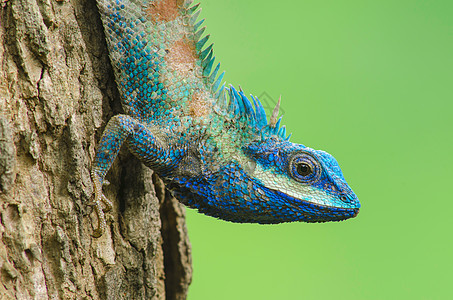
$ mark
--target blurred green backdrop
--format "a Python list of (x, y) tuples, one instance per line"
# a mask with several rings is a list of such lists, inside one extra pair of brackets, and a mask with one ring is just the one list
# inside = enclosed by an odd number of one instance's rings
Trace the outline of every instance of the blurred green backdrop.
[(452, 211), (453, 155), (453, 1), (412, 1), (328, 0), (278, 1), (202, 0), (203, 17), (215, 43), (215, 53), (226, 73), (226, 82), (241, 86), (245, 92), (260, 95), (265, 92), (266, 103), (281, 96), (284, 119), (293, 141), (330, 152), (339, 162), (346, 178), (363, 204), (358, 218), (339, 223), (317, 224), (295, 223), (269, 226), (236, 224), (220, 221), (187, 209), (188, 225), (192, 245), (194, 272), (188, 300), (220, 299), (453, 299), (451, 284), (453, 273)]

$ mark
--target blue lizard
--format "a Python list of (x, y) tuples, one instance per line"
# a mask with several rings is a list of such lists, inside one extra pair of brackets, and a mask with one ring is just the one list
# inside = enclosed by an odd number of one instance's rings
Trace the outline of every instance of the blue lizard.
[(99, 221), (92, 235), (99, 237), (106, 228), (104, 210), (111, 208), (111, 203), (102, 193), (104, 178), (123, 144), (127, 144), (130, 151), (162, 178), (167, 186), (181, 202), (205, 214), (233, 222), (276, 223), (296, 221), (315, 222), (338, 221), (357, 216), (360, 205), (358, 199), (346, 182), (337, 161), (328, 153), (290, 142), (278, 114), (280, 99), (268, 121), (262, 105), (256, 97), (247, 97), (242, 90), (222, 84), (224, 72), (219, 75), (220, 64), (214, 65), (212, 45), (205, 47), (209, 35), (202, 37), (206, 27), (200, 28), (204, 20), (197, 21), (200, 11), (199, 4), (192, 6), (192, 0), (97, 0), (106, 35), (109, 52), (125, 114), (114, 116), (108, 123), (98, 146), (92, 169), (92, 179), (94, 183), (94, 207)]

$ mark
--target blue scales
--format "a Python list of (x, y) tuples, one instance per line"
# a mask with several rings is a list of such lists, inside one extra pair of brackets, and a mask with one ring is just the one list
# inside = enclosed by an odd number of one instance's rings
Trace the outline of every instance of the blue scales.
[(112, 206), (102, 193), (103, 179), (124, 143), (143, 162), (160, 176), (181, 202), (206, 214), (221, 219), (236, 222), (277, 223), (294, 221), (321, 222), (342, 220), (356, 216), (361, 206), (356, 196), (347, 184), (335, 159), (328, 153), (290, 142), (278, 113), (279, 103), (268, 121), (259, 99), (222, 83), (224, 72), (220, 73), (220, 64), (216, 63), (212, 44), (206, 46), (209, 36), (204, 34), (203, 20), (197, 21), (201, 9), (190, 1), (158, 0), (151, 1), (123, 0), (97, 0), (105, 30), (109, 51), (125, 114), (114, 116), (107, 124), (97, 150), (92, 170), (95, 197), (94, 204), (99, 222), (94, 231), (94, 236), (100, 236), (106, 227), (102, 205)]

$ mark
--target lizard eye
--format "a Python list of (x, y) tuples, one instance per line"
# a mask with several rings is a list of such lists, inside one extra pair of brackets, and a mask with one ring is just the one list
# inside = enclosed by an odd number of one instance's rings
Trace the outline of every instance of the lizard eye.
[(312, 182), (318, 178), (321, 172), (319, 164), (315, 158), (308, 154), (303, 152), (301, 153), (299, 152), (292, 157), (290, 161), (289, 168), (290, 173), (293, 178), (298, 181), (304, 183)]
[(311, 167), (311, 166), (304, 162), (300, 163), (296, 163), (295, 168), (296, 166), (296, 171), (298, 174), (299, 175), (304, 177), (310, 175), (313, 171)]

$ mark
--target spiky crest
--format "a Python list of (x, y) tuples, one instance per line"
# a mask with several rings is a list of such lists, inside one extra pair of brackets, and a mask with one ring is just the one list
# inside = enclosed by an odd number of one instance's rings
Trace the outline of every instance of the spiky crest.
[[(216, 65), (215, 69), (211, 72), (214, 63), (215, 57), (213, 57), (213, 43), (204, 48), (210, 36), (209, 33), (203, 37), (206, 27), (198, 29), (204, 19), (196, 23), (196, 21), (200, 13), (199, 3), (189, 8), (192, 1), (185, 1), (191, 3), (183, 5), (187, 8), (187, 12), (190, 16), (190, 20), (194, 27), (196, 42), (196, 48), (200, 58), (203, 71), (203, 76), (211, 86), (211, 91), (214, 93), (217, 103), (229, 113), (239, 117), (243, 117), (250, 127), (261, 133), (262, 138), (266, 138), (270, 136), (277, 136), (282, 139), (289, 140), (290, 136), (286, 136), (286, 129), (284, 125), (280, 127), (281, 117), (277, 120), (281, 101), (281, 95), (268, 123), (266, 113), (262, 104), (258, 98), (250, 94), (253, 104), (240, 88), (239, 92), (231, 85), (227, 89), (224, 82), (222, 86), (220, 86), (223, 79), (225, 72), (217, 76), (220, 69), (220, 62)], [(229, 96), (229, 101), (227, 101), (226, 94)]]

